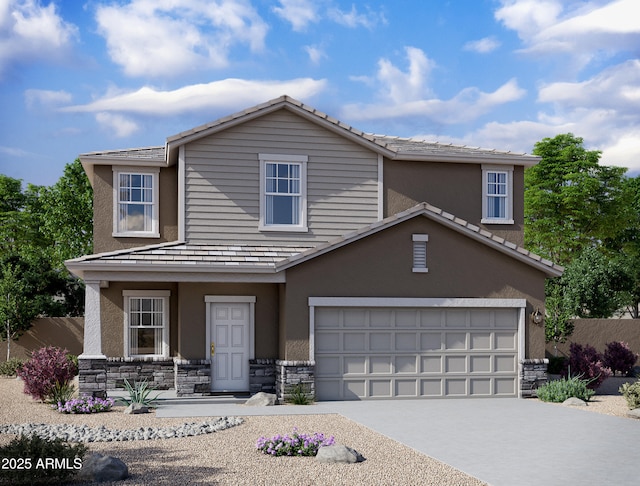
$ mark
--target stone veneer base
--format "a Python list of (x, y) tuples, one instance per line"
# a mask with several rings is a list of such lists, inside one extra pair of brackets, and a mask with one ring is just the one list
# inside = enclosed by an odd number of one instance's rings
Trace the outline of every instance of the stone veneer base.
[(536, 391), (539, 386), (547, 383), (548, 379), (547, 371), (549, 360), (545, 358), (546, 359), (524, 359), (520, 361), (520, 393), (522, 398), (537, 397), (537, 393)]

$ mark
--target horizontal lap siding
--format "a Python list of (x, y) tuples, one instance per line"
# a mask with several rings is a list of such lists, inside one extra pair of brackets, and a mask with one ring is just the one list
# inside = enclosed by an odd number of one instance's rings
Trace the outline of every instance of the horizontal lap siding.
[[(231, 242), (266, 242), (278, 244), (327, 241), (376, 221), (378, 192), (377, 155), (370, 151), (287, 111), (279, 111), (186, 145), (186, 224), (188, 241), (196, 243)], [(278, 233), (258, 231), (260, 209), (259, 192), (259, 153), (308, 155), (307, 176), (307, 203), (308, 233)]]

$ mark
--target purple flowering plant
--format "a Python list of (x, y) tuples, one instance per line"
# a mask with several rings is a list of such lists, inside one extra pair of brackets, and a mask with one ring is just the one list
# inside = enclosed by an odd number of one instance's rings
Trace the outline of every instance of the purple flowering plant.
[(81, 414), (104, 412), (111, 410), (111, 409), (115, 402), (113, 398), (103, 399), (86, 395), (69, 400), (65, 402), (58, 402), (57, 405), (53, 405), (53, 408), (57, 411), (62, 413)]
[(332, 445), (336, 442), (333, 436), (326, 437), (321, 433), (307, 434), (298, 432), (295, 426), (291, 435), (282, 435), (278, 434), (271, 438), (260, 437), (256, 444), (256, 448), (265, 454), (275, 456), (315, 456), (320, 447)]

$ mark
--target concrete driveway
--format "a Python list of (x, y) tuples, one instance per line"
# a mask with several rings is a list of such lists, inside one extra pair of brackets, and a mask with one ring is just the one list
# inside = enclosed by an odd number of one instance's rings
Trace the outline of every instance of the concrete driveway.
[(309, 406), (246, 407), (236, 404), (194, 400), (160, 405), (156, 415), (167, 417), (273, 415), (337, 413), (494, 486), (585, 485), (618, 485), (635, 484), (639, 481), (638, 460), (640, 452), (640, 421), (610, 416), (524, 399), (457, 399), (453, 400), (417, 400), (322, 402)]

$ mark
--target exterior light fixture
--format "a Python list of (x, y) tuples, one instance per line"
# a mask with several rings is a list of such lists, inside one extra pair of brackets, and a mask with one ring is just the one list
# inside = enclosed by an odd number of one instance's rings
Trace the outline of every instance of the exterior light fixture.
[(540, 311), (537, 307), (535, 311), (531, 313), (530, 318), (532, 323), (539, 325), (543, 322), (543, 315)]

